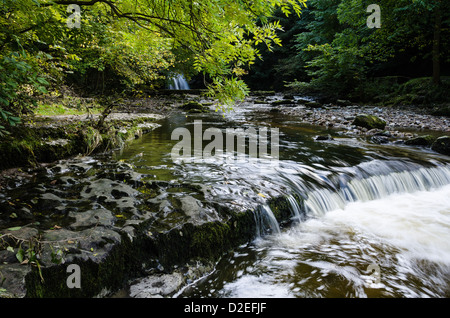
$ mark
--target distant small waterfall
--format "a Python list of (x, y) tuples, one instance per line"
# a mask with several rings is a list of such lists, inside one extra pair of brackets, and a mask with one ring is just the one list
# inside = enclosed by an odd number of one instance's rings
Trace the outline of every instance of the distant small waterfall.
[(188, 83), (183, 74), (177, 74), (176, 76), (172, 77), (169, 81), (169, 89), (174, 90), (189, 90), (190, 88)]

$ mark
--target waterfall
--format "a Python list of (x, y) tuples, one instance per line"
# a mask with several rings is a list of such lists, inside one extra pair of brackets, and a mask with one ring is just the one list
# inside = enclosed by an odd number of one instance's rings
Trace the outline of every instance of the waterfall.
[(281, 232), (279, 225), (275, 216), (272, 211), (268, 205), (262, 205), (255, 211), (255, 220), (257, 228), (257, 237), (260, 237), (267, 233), (277, 234)]
[(420, 191), (428, 191), (442, 187), (450, 183), (450, 169), (447, 165), (442, 167), (424, 168), (411, 171), (393, 172), (386, 175), (376, 175), (360, 179), (353, 179), (347, 183), (342, 185), (339, 190), (335, 192), (328, 189), (321, 189), (309, 193), (307, 198), (304, 202), (307, 214), (313, 216), (319, 216), (329, 211), (343, 208), (347, 203), (354, 202), (365, 202), (384, 198), (390, 195), (398, 193), (412, 193)]
[[(374, 160), (370, 162), (359, 165), (328, 179), (321, 176), (325, 183), (314, 185), (309, 184), (305, 186), (299, 176), (291, 176), (287, 177), (294, 193), (286, 196), (286, 200), (289, 206), (294, 221), (302, 222), (309, 218), (319, 217), (328, 212), (345, 208), (351, 202), (367, 202), (382, 199), (394, 194), (413, 193), (423, 191), (430, 191), (441, 188), (450, 184), (450, 166), (419, 167), (414, 164), (393, 161), (387, 162)], [(267, 205), (263, 205), (258, 212), (258, 216), (256, 220), (258, 228), (258, 237), (267, 232), (280, 233), (280, 229), (275, 217)], [(302, 198), (297, 201), (296, 197)]]
[(181, 74), (177, 74), (169, 80), (169, 89), (174, 90), (189, 90), (190, 88), (188, 83), (184, 76)]
[[(335, 182), (328, 180), (332, 186), (326, 187), (318, 187), (306, 193), (297, 193), (304, 198), (301, 203), (302, 208), (298, 204), (292, 197), (288, 199), (295, 218), (299, 218), (302, 210), (307, 217), (315, 217), (320, 216), (329, 211), (343, 209), (348, 203), (355, 202), (366, 202), (381, 199), (397, 193), (412, 193), (422, 191), (427, 191), (440, 188), (446, 185), (450, 184), (450, 166), (442, 166), (396, 171), (387, 163), (383, 163), (383, 169), (377, 170), (373, 170), (373, 164), (380, 168), (380, 162), (373, 162), (372, 166), (363, 167), (361, 166), (356, 168), (356, 174), (349, 179), (349, 175), (342, 174), (337, 177)], [(382, 174), (380, 170), (384, 170)]]

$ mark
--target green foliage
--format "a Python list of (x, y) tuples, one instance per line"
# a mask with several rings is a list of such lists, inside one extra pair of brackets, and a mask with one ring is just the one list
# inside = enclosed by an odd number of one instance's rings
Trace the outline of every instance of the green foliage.
[[(308, 75), (306, 80), (301, 72), (297, 77), (302, 81), (291, 81), (287, 88), (298, 88), (312, 90), (332, 99), (339, 97), (353, 98), (367, 101), (368, 95), (375, 96), (372, 85), (376, 77), (389, 75), (413, 77), (428, 76), (437, 72), (431, 68), (431, 61), (439, 60), (444, 64), (449, 62), (450, 50), (449, 34), (450, 28), (450, 3), (438, 0), (402, 0), (398, 1), (390, 0), (377, 1), (381, 9), (381, 29), (369, 29), (366, 24), (368, 14), (365, 9), (374, 1), (366, 0), (310, 0), (306, 16), (309, 21), (306, 27), (307, 31), (300, 33), (296, 36), (298, 56), (306, 65), (302, 73)], [(439, 70), (439, 61), (435, 66)], [(299, 84), (306, 81), (309, 84)]]
[(0, 62), (2, 81), (0, 96), (1, 109), (18, 115), (32, 111), (34, 97), (59, 88), (63, 84), (74, 84), (85, 91), (108, 94), (112, 91), (131, 90), (138, 85), (145, 85), (151, 88), (160, 88), (171, 73), (181, 71), (188, 76), (203, 73), (212, 80), (207, 84), (210, 91), (226, 106), (248, 94), (248, 90), (241, 78), (259, 55), (257, 45), (264, 45), (270, 50), (281, 43), (276, 33), (281, 27), (277, 20), (268, 20), (278, 8), (284, 15), (299, 15), (307, 0), (233, 1), (229, 0), (193, 2), (189, 0), (121, 1), (95, 1), (77, 2), (81, 7), (80, 28), (69, 28), (66, 23), (69, 15), (66, 10), (71, 1), (29, 0), (0, 0)]

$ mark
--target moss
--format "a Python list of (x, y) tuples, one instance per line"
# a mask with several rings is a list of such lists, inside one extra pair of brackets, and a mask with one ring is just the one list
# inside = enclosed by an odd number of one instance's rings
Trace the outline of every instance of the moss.
[(158, 260), (163, 267), (169, 269), (176, 265), (182, 265), (192, 260), (213, 261), (217, 261), (223, 254), (240, 245), (249, 241), (255, 237), (256, 231), (256, 226), (254, 216), (252, 211), (249, 210), (245, 212), (235, 213), (225, 222), (219, 221), (211, 222), (196, 226), (190, 223), (186, 223), (182, 227), (172, 229), (166, 232), (157, 234), (150, 238), (149, 244), (152, 250), (156, 251)]
[(419, 146), (430, 147), (436, 139), (436, 137), (429, 135), (426, 135), (422, 136), (416, 137), (405, 141), (405, 145), (415, 146)]
[(438, 152), (438, 153), (450, 156), (450, 136), (444, 136), (437, 138), (434, 142), (431, 147), (432, 150)]
[(285, 197), (279, 197), (269, 200), (268, 204), (278, 222), (282, 225), (287, 224), (291, 222), (292, 214), (291, 208), (288, 201), (287, 201)]
[[(102, 132), (86, 123), (78, 123), (70, 124), (59, 127), (36, 127), (22, 126), (14, 127), (11, 131), (11, 135), (0, 141), (0, 170), (18, 167), (35, 167), (38, 162), (51, 162), (80, 154), (87, 155), (98, 152), (103, 152), (122, 147), (131, 141), (141, 137), (145, 132), (137, 125), (147, 122), (156, 120), (152, 118), (137, 118), (127, 121), (118, 121), (118, 127), (125, 127), (122, 132), (112, 126), (107, 131)], [(53, 142), (59, 139), (63, 139), (69, 141), (63, 145)]]
[[(45, 282), (41, 282), (40, 275), (35, 267), (25, 278), (27, 297), (94, 297), (106, 290), (113, 292), (124, 287), (129, 280), (146, 274), (143, 270), (146, 266), (154, 267), (161, 265), (168, 272), (174, 269), (175, 265), (182, 265), (197, 260), (211, 262), (216, 262), (224, 254), (240, 245), (248, 242), (255, 238), (256, 232), (256, 226), (254, 214), (252, 210), (236, 212), (222, 206), (217, 210), (226, 220), (195, 225), (191, 223), (186, 223), (182, 226), (161, 233), (153, 234), (149, 233), (149, 229), (153, 228), (152, 221), (144, 222), (135, 227), (137, 235), (131, 240), (123, 233), (121, 243), (116, 244), (104, 259), (96, 260), (75, 258), (70, 264), (79, 264), (81, 273), (81, 289), (68, 289), (66, 281), (70, 274), (66, 272), (68, 264), (56, 265), (42, 268), (42, 272)], [(269, 204), (280, 221), (288, 220), (292, 217), (287, 199), (282, 197), (270, 200)]]
[(360, 127), (366, 128), (370, 130), (371, 129), (384, 129), (386, 125), (386, 122), (376, 116), (363, 114), (364, 115), (360, 115), (356, 116), (355, 121), (354, 119), (353, 125)]

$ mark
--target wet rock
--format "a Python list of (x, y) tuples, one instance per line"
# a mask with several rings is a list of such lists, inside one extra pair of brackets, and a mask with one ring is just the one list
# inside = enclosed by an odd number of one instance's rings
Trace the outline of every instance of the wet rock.
[(26, 288), (24, 282), (24, 277), (31, 271), (31, 267), (18, 264), (6, 264), (0, 263), (1, 282), (0, 289), (0, 298), (22, 298), (26, 296)]
[(91, 210), (84, 212), (70, 212), (68, 217), (72, 217), (76, 219), (76, 222), (70, 225), (69, 228), (74, 230), (85, 229), (83, 228), (93, 227), (98, 225), (108, 227), (114, 225), (115, 221), (115, 216), (113, 216), (111, 212), (105, 209), (100, 209), (96, 210)]
[(433, 143), (431, 147), (432, 150), (437, 152), (441, 154), (448, 155), (450, 156), (450, 136), (444, 136), (436, 139)]
[(421, 146), (428, 147), (432, 145), (436, 138), (430, 135), (426, 135), (424, 136), (420, 136), (416, 137), (406, 140), (404, 144), (410, 146)]
[(297, 103), (302, 104), (306, 104), (312, 101), (309, 100), (304, 98), (297, 98), (296, 101)]
[(352, 101), (339, 99), (336, 101), (336, 105), (339, 106), (348, 106), (352, 104), (351, 102)]
[(190, 217), (190, 220), (193, 224), (198, 225), (206, 222), (218, 220), (217, 214), (213, 211), (203, 207), (202, 203), (198, 200), (191, 196), (183, 196), (180, 200), (182, 207), (183, 212)]
[(280, 100), (274, 101), (270, 104), (273, 106), (286, 105), (292, 105), (296, 103), (293, 99), (284, 99)]
[(305, 103), (305, 106), (312, 108), (321, 108), (323, 105), (321, 103), (313, 101), (309, 101)]
[(209, 109), (200, 103), (199, 102), (191, 101), (180, 106), (181, 109), (190, 113), (200, 113), (209, 112)]
[(135, 196), (139, 194), (139, 192), (128, 185), (111, 180), (107, 179), (101, 179), (94, 181), (89, 185), (85, 186), (81, 193), (81, 198), (92, 199), (100, 199), (103, 201), (108, 201), (115, 202), (117, 199), (125, 197), (131, 197)]
[(130, 296), (137, 298), (161, 298), (165, 296), (169, 296), (177, 291), (185, 281), (183, 275), (180, 273), (176, 272), (172, 274), (153, 275), (143, 279), (138, 283), (135, 284), (130, 287)]
[(318, 141), (330, 141), (335, 140), (330, 136), (332, 135), (320, 135), (316, 137), (315, 140)]
[(386, 122), (378, 117), (373, 115), (370, 115), (363, 114), (356, 116), (356, 117), (353, 122), (353, 125), (360, 127), (365, 128), (369, 130), (374, 129), (379, 129), (383, 130), (386, 126)]
[(379, 144), (385, 144), (389, 143), (389, 138), (385, 136), (377, 135), (373, 135), (375, 136), (372, 136), (370, 140), (374, 143)]

